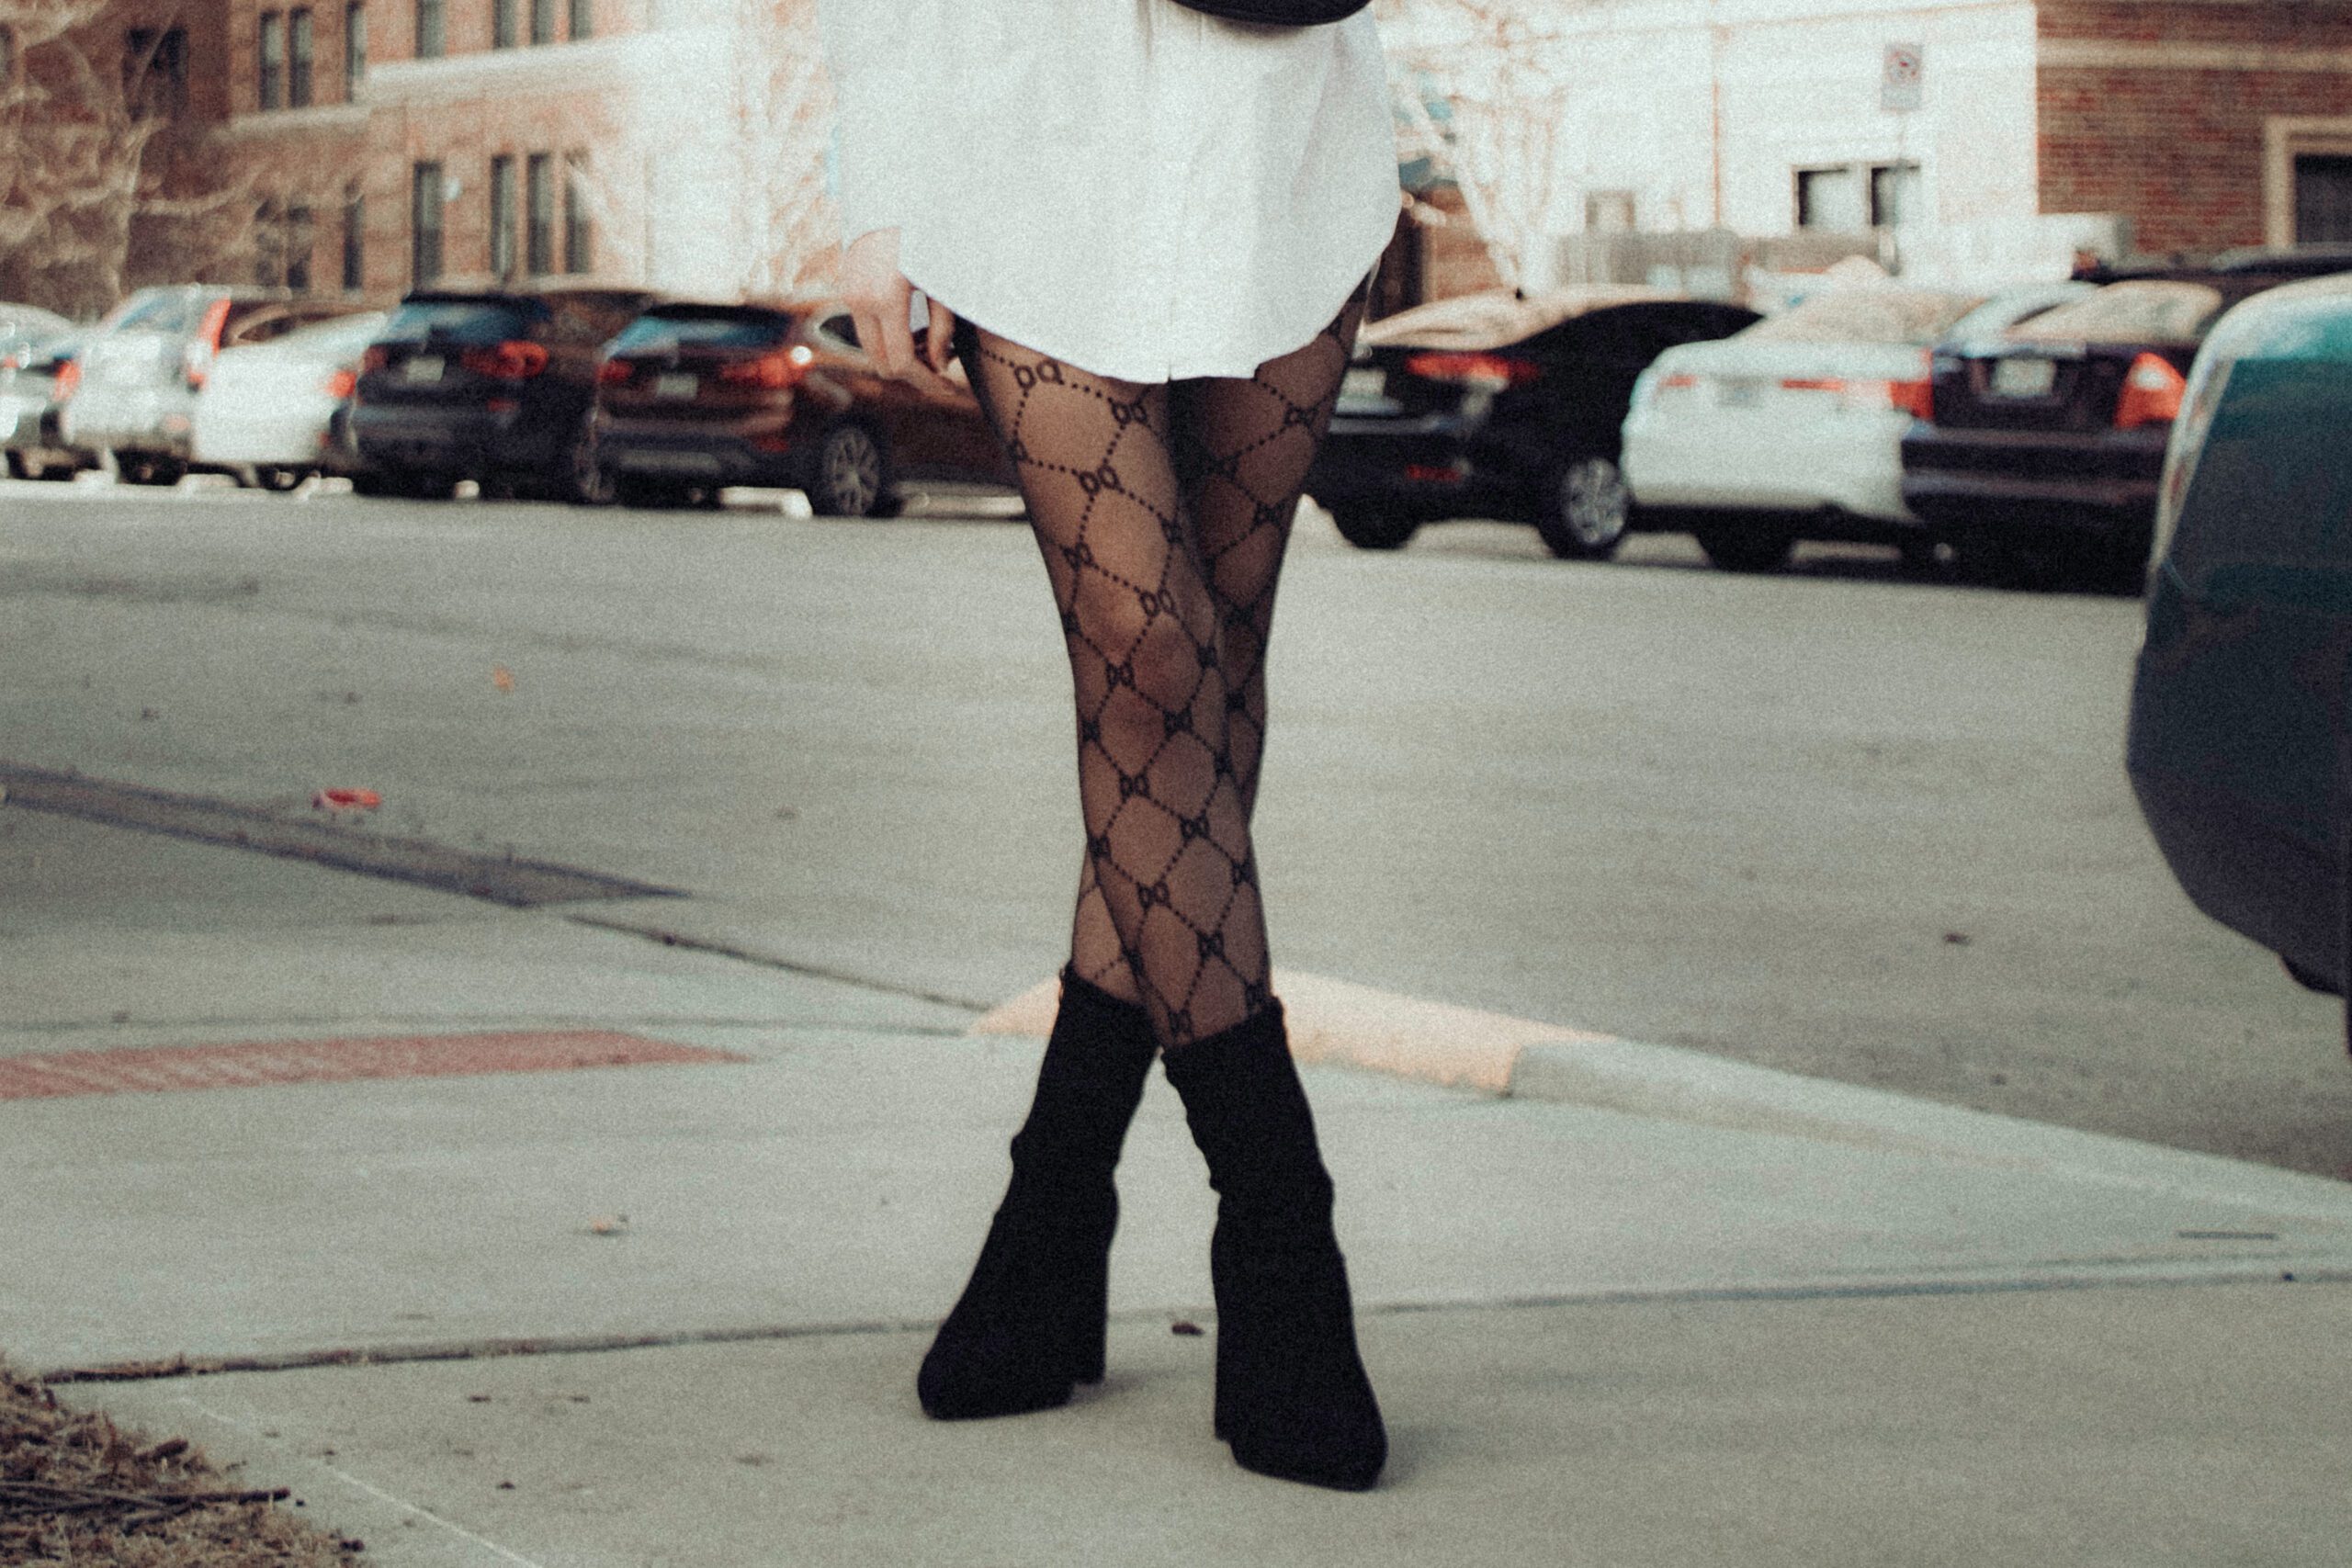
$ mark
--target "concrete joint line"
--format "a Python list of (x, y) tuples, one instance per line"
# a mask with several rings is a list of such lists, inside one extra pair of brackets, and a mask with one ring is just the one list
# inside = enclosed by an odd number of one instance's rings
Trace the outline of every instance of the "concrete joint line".
[(573, 912), (564, 917), (580, 925), (639, 937), (665, 946), (720, 957), (792, 974), (849, 985), (876, 993), (937, 1004), (974, 1013), (985, 1013), (992, 1004), (966, 997), (879, 979), (846, 970), (805, 963), (786, 956), (713, 938), (697, 937), (667, 925), (628, 915)]
[(300, 818), (220, 800), (0, 762), (0, 803), (258, 852), (435, 888), (518, 908), (593, 899), (683, 897), (675, 890), (507, 854), (463, 850), (422, 840), (375, 834), (317, 818)]

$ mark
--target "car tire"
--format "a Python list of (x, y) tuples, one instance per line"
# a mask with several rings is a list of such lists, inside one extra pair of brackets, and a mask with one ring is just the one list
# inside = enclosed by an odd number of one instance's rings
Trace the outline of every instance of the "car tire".
[(254, 482), (265, 491), (280, 493), (291, 491), (299, 486), (307, 476), (306, 469), (288, 466), (260, 466), (254, 470)]
[(1788, 562), (1796, 542), (1793, 534), (1784, 527), (1770, 524), (1739, 524), (1732, 525), (1711, 525), (1693, 529), (1694, 536), (1711, 564), (1718, 570), (1748, 574), (1774, 572), (1782, 569)]
[(8, 478), (19, 480), (27, 480), (37, 477), (21, 452), (11, 450), (6, 453), (6, 471)]
[(169, 457), (134, 452), (117, 452), (114, 456), (118, 475), (125, 484), (166, 488), (175, 486), (186, 473), (186, 466)]
[(1632, 525), (1634, 504), (1618, 462), (1611, 457), (1594, 452), (1571, 458), (1554, 468), (1534, 525), (1550, 554), (1562, 559), (1605, 560), (1617, 552)]
[(802, 487), (813, 512), (820, 516), (876, 517), (893, 491), (888, 457), (879, 436), (863, 423), (845, 420), (831, 426), (815, 445)]
[(1348, 543), (1361, 549), (1386, 551), (1400, 549), (1413, 537), (1419, 525), (1416, 519), (1356, 507), (1329, 508), (1336, 529)]

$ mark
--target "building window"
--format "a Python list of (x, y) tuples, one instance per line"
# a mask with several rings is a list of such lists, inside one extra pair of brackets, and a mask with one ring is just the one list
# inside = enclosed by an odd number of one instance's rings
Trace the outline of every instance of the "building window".
[(364, 196), (356, 188), (345, 193), (343, 212), (341, 285), (345, 291), (359, 291), (365, 288), (365, 248), (366, 206)]
[(182, 27), (163, 29), (135, 28), (127, 32), (123, 68), (124, 97), (134, 118), (174, 118), (185, 112), (187, 95), (187, 33)]
[(288, 44), (287, 94), (289, 107), (302, 107), (313, 103), (313, 58), (314, 49), (312, 12), (307, 7), (290, 11), (288, 20)]
[(315, 236), (312, 212), (307, 202), (296, 200), (285, 209), (280, 253), (283, 259), (284, 286), (299, 294), (309, 294), (312, 285), (312, 253)]
[(527, 220), (526, 225), (526, 270), (533, 276), (543, 275), (553, 271), (555, 195), (553, 187), (553, 161), (549, 153), (530, 154), (526, 166)]
[(256, 210), (254, 222), (254, 281), (259, 287), (275, 288), (282, 284), (284, 276), (283, 239), (279, 204), (273, 198), (262, 201)]
[(1922, 174), (1917, 162), (1896, 163), (1800, 168), (1793, 174), (1797, 228), (1855, 234), (1910, 223), (1921, 216)]
[(496, 49), (514, 48), (518, 40), (518, 22), (520, 0), (493, 0), (492, 45)]
[(1915, 222), (1922, 212), (1922, 187), (1920, 164), (1911, 162), (1873, 165), (1869, 169), (1870, 222), (1872, 228), (1894, 228)]
[(567, 156), (564, 192), (564, 271), (572, 274), (584, 274), (594, 270), (593, 231), (587, 197), (587, 169), (584, 155), (576, 152)]
[(413, 248), (412, 275), (413, 285), (423, 288), (437, 280), (443, 274), (443, 224), (446, 198), (443, 168), (439, 163), (419, 163), (413, 166), (412, 214)]
[(443, 57), (447, 49), (446, 24), (446, 0), (417, 0), (415, 15), (415, 56), (420, 59)]
[(0, 86), (9, 85), (15, 78), (17, 55), (17, 38), (13, 28), (0, 23)]
[(355, 3), (346, 6), (344, 21), (344, 82), (345, 101), (356, 102), (360, 99), (367, 71), (368, 39), (366, 9), (364, 5)]
[(530, 40), (534, 45), (548, 44), (556, 41), (556, 0), (531, 0), (531, 19)]
[(503, 283), (513, 277), (515, 269), (516, 172), (514, 157), (502, 154), (492, 158), (490, 171), (490, 270), (493, 278)]
[(594, 0), (569, 0), (569, 36), (573, 41), (584, 40), (594, 36)]
[(258, 107), (263, 110), (273, 110), (283, 107), (284, 67), (285, 63), (283, 17), (275, 11), (261, 13), (258, 21)]
[(2352, 241), (2352, 153), (2298, 153), (2292, 159), (2294, 205), (2293, 239), (2297, 244)]

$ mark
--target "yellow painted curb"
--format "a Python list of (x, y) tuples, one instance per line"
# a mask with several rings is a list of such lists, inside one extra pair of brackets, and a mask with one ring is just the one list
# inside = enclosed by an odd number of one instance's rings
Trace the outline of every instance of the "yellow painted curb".
[[(1273, 987), (1284, 1005), (1293, 1053), (1301, 1063), (1344, 1065), (1431, 1083), (1505, 1093), (1522, 1053), (1532, 1045), (1610, 1042), (1616, 1037), (1488, 1011), (1423, 1000), (1326, 976), (1277, 969)], [(1046, 1036), (1058, 1002), (1058, 979), (1051, 977), (983, 1015), (970, 1029), (971, 1033)]]

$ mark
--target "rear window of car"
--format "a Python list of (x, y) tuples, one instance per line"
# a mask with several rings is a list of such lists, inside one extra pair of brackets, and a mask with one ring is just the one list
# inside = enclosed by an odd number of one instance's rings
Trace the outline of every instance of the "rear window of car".
[(380, 336), (388, 318), (381, 312), (364, 312), (301, 325), (273, 340), (274, 344), (290, 352), (325, 355), (357, 355)]
[(123, 302), (106, 324), (110, 330), (186, 333), (194, 332), (199, 323), (208, 300), (178, 288), (136, 293)]
[(2091, 296), (2033, 317), (2011, 329), (2007, 335), (2016, 339), (2102, 343), (2197, 342), (2226, 302), (2221, 290), (2204, 284), (2170, 280), (2133, 280), (2109, 285)]
[(396, 309), (381, 333), (382, 341), (420, 342), (429, 337), (462, 344), (493, 344), (530, 336), (533, 326), (545, 319), (544, 312), (521, 300), (429, 299), (405, 301)]
[(1929, 346), (1984, 299), (1982, 295), (1935, 290), (1856, 287), (1838, 289), (1814, 296), (1747, 329), (1740, 337), (1752, 341), (1867, 343)]
[(794, 318), (779, 312), (760, 310), (660, 311), (640, 317), (623, 330), (611, 346), (615, 354), (659, 352), (683, 347), (759, 350), (781, 344), (793, 330)]

